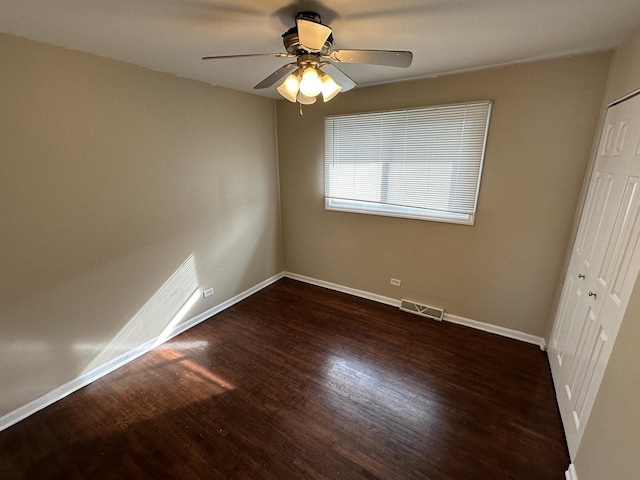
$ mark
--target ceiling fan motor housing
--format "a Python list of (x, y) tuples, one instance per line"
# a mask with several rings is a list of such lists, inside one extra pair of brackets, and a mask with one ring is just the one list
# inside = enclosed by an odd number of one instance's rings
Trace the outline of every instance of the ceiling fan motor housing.
[(310, 21), (315, 23), (322, 24), (320, 14), (317, 13), (312, 11), (303, 11), (298, 13), (297, 13), (295, 17), (295, 20), (301, 19)]
[[(285, 49), (291, 55), (297, 55), (309, 53), (302, 45), (299, 38), (297, 26), (294, 26), (285, 32), (282, 36)], [(300, 12), (295, 16), (296, 20), (302, 19), (322, 25), (320, 16), (318, 13), (309, 11)], [(322, 55), (327, 55), (331, 50), (333, 43), (333, 37), (330, 33), (323, 46), (319, 52), (313, 52)]]

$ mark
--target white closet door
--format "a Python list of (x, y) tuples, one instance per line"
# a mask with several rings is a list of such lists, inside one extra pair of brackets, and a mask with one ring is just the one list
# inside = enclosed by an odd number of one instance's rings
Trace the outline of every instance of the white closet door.
[(638, 243), (640, 230), (640, 95), (609, 108), (607, 114), (590, 183), (584, 210), (572, 254), (549, 345), (549, 358), (559, 406), (569, 449), (573, 460), (577, 450), (640, 267), (640, 250)]

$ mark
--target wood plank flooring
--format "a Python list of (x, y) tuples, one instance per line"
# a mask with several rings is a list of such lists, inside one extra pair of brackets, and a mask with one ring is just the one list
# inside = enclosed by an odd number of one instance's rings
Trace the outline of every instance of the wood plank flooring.
[(457, 325), (432, 321), (380, 304), (287, 279), (283, 279), (114, 372), (0, 433), (0, 479), (47, 479), (297, 479), (562, 480), (569, 462), (545, 353), (537, 347)]

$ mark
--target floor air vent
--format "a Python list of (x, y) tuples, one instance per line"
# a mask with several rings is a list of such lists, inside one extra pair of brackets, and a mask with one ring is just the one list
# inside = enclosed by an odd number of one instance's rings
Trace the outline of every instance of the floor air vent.
[(440, 321), (442, 321), (444, 310), (434, 307), (413, 302), (408, 300), (402, 299), (401, 302), (400, 309), (407, 312), (426, 317)]

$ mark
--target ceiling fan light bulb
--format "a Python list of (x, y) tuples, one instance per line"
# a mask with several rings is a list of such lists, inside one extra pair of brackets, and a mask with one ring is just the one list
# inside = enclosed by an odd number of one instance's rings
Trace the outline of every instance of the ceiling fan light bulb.
[(291, 74), (285, 80), (277, 89), (277, 90), (283, 97), (291, 102), (295, 103), (297, 94), (298, 94), (300, 81), (298, 76)]
[(327, 102), (336, 96), (340, 92), (342, 87), (335, 82), (329, 75), (325, 74), (322, 77), (322, 93), (324, 102)]
[(321, 93), (322, 89), (322, 81), (319, 76), (317, 70), (313, 67), (307, 67), (303, 72), (299, 87), (301, 93), (305, 96), (310, 97), (314, 97)]
[(315, 103), (316, 101), (316, 97), (314, 96), (310, 96), (310, 97), (305, 95), (300, 91), (297, 96), (297, 100), (300, 104), (305, 105), (310, 105)]

